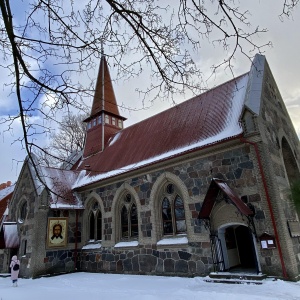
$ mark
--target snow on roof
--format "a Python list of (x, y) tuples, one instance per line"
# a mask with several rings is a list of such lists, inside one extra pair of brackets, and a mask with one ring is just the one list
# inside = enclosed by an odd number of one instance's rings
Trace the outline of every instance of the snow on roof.
[(17, 228), (17, 224), (15, 223), (4, 223), (3, 228), (4, 226), (4, 233), (5, 247), (8, 248), (18, 248), (19, 246), (19, 238)]
[(13, 185), (12, 185), (1, 190), (0, 191), (0, 201), (6, 197), (14, 191), (15, 185), (14, 183)]
[(66, 209), (70, 208), (77, 209), (83, 208), (81, 201), (74, 195), (71, 188), (73, 183), (75, 182), (79, 172), (75, 171), (57, 169), (55, 168), (41, 167), (42, 172), (44, 181), (51, 194), (50, 207), (60, 209)]
[(121, 132), (118, 132), (114, 137), (113, 136), (111, 140), (109, 140), (109, 145), (112, 145), (117, 141), (121, 134)]
[(260, 113), (261, 101), (256, 101), (261, 98), (262, 91), (263, 85), (263, 80), (266, 58), (262, 55), (256, 54), (253, 64), (250, 71), (249, 90), (249, 92), (246, 96), (245, 102), (245, 106), (249, 108), (250, 110), (251, 111), (257, 115)]
[(8, 216), (9, 212), (8, 206), (7, 206), (3, 214), (3, 215)]
[(242, 133), (242, 128), (240, 122), (240, 118), (244, 103), (249, 74), (241, 76), (205, 93), (195, 97), (159, 114), (122, 130), (120, 134), (110, 143), (104, 151), (85, 160), (81, 163), (92, 166), (91, 172), (82, 171), (72, 188), (77, 188), (145, 166), (169, 158), (183, 154), (188, 151), (194, 150), (206, 146), (237, 136)]
[(50, 207), (58, 209), (80, 209), (83, 207), (81, 201), (76, 197), (72, 191), (72, 185), (76, 180), (77, 176), (79, 175), (79, 171), (70, 170), (66, 170), (41, 166), (38, 161), (34, 154), (31, 155), (33, 162), (27, 157), (26, 162), (27, 160), (32, 177), (35, 188), (38, 195), (40, 195), (47, 188), (50, 193), (51, 197), (50, 202)]
[(0, 190), (0, 220), (5, 214), (7, 217), (8, 213), (8, 203), (14, 190), (15, 186), (15, 184)]
[(66, 160), (60, 167), (60, 169), (68, 170), (72, 169), (72, 168), (76, 162), (80, 159), (83, 153), (83, 151), (73, 151)]

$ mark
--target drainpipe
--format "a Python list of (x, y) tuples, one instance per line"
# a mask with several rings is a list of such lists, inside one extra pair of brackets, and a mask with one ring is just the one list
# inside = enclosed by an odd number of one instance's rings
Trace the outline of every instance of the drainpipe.
[(104, 135), (105, 133), (104, 128), (105, 124), (104, 103), (105, 94), (104, 96), (105, 89), (104, 76), (105, 75), (104, 70), (104, 58), (103, 47), (102, 49), (102, 55), (101, 59), (102, 67), (101, 81), (102, 95), (102, 115), (101, 119), (102, 123), (102, 141), (102, 152), (104, 149)]
[(256, 143), (249, 141), (242, 137), (240, 139), (242, 143), (247, 143), (253, 146), (254, 147), (257, 158), (263, 184), (266, 197), (271, 217), (272, 224), (274, 229), (275, 237), (276, 242), (278, 246), (278, 250), (280, 258), (280, 260), (282, 268), (283, 277), (287, 279), (288, 278), (284, 261), (281, 247), (280, 243), (276, 224), (272, 206), (269, 193), (268, 190), (263, 168), (260, 155), (259, 153), (258, 146)]
[(74, 270), (77, 271), (77, 261), (78, 241), (77, 242), (78, 234), (78, 210), (76, 210), (76, 222), (75, 237), (75, 246), (74, 261), (74, 265), (75, 263), (74, 268), (75, 266)]

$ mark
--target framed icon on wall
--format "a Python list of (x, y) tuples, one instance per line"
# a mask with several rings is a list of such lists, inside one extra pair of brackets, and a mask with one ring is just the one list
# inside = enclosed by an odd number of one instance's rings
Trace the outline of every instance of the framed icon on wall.
[(48, 218), (47, 239), (47, 246), (52, 248), (57, 247), (65, 247), (67, 244), (67, 237), (68, 229), (67, 218)]

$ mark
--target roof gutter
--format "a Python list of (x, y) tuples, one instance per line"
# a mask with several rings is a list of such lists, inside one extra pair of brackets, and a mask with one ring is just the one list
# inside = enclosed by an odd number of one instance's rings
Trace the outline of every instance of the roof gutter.
[(93, 182), (83, 184), (83, 185), (72, 188), (72, 190), (76, 191), (79, 189), (86, 187), (90, 185), (96, 184), (103, 180), (110, 179), (111, 179), (118, 176), (126, 174), (130, 172), (139, 170), (143, 168), (147, 167), (172, 159), (185, 155), (193, 153), (197, 151), (209, 148), (216, 145), (220, 145), (225, 143), (229, 141), (238, 140), (242, 136), (242, 132), (240, 134), (227, 138), (217, 142), (197, 147), (197, 148), (190, 149), (180, 153), (175, 154), (147, 164), (131, 169), (127, 171), (103, 178)]
[(255, 150), (256, 155), (262, 180), (267, 201), (269, 210), (270, 212), (272, 224), (273, 225), (276, 242), (278, 246), (278, 250), (280, 258), (280, 260), (282, 268), (283, 277), (287, 279), (288, 277), (284, 261), (280, 242), (276, 224), (272, 206), (269, 193), (267, 186), (266, 178), (264, 172), (261, 159), (258, 148), (258, 145), (255, 143), (245, 139), (246, 138), (240, 137), (241, 142), (249, 144), (253, 146)]

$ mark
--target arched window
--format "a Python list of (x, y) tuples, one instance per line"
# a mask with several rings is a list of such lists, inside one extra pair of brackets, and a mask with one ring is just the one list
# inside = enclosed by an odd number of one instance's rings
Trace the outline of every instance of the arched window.
[(96, 234), (97, 240), (102, 240), (102, 216), (101, 211), (98, 211), (97, 217), (96, 228), (96, 232), (97, 232)]
[(92, 240), (102, 240), (102, 216), (101, 212), (99, 208), (99, 205), (97, 201), (96, 200), (92, 207), (92, 209), (89, 216), (89, 239)]
[(121, 211), (121, 220), (122, 234), (122, 238), (128, 238), (129, 234), (128, 233), (128, 214), (127, 209), (124, 205)]
[(121, 210), (121, 238), (124, 239), (128, 239), (137, 238), (138, 236), (138, 214), (136, 205), (133, 200), (130, 194), (126, 194), (123, 200), (123, 204)]
[(134, 203), (131, 207), (130, 214), (130, 220), (131, 230), (130, 230), (132, 238), (133, 237), (137, 237), (138, 235), (138, 218), (137, 209), (135, 204)]
[(185, 214), (183, 201), (179, 195), (177, 195), (174, 202), (174, 214), (176, 226), (176, 233), (181, 233), (186, 232), (186, 227)]
[(184, 204), (182, 199), (176, 191), (176, 189), (173, 184), (167, 184), (163, 197), (161, 208), (162, 210), (162, 219), (163, 235), (173, 235), (187, 232), (186, 231), (186, 224), (185, 215)]
[(89, 229), (90, 227), (89, 238), (90, 240), (94, 240), (95, 238), (95, 220), (93, 212), (91, 212), (90, 216), (90, 220)]
[(169, 234), (173, 234), (173, 229), (172, 218), (170, 201), (166, 198), (164, 198), (162, 204), (162, 212), (163, 226), (163, 230), (165, 235)]
[(26, 218), (27, 214), (27, 201), (24, 201), (20, 208), (19, 215), (19, 222), (24, 222)]

